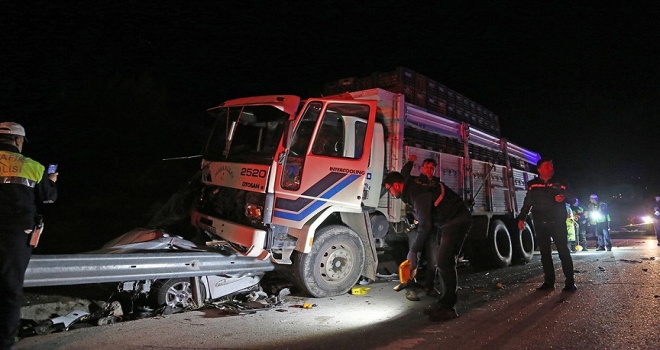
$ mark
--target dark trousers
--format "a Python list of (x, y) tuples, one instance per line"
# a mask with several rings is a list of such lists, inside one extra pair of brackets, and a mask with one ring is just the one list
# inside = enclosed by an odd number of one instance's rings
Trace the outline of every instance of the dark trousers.
[(567, 230), (565, 221), (553, 222), (535, 221), (534, 224), (536, 231), (536, 235), (538, 242), (544, 274), (544, 280), (546, 283), (555, 284), (555, 270), (552, 256), (551, 237), (557, 248), (562, 267), (563, 272), (565, 276), (565, 285), (574, 284), (574, 278), (573, 263), (567, 243)]
[[(426, 267), (425, 274), (423, 278), (423, 287), (429, 289), (434, 288), (434, 280), (436, 276), (437, 256), (436, 252), (438, 248), (438, 244), (439, 239), (438, 235), (434, 233), (435, 234), (430, 235), (427, 241), (424, 246), (424, 250), (420, 260), (418, 261), (425, 260), (426, 262)], [(409, 243), (413, 242), (417, 233), (417, 229), (410, 233)], [(418, 256), (419, 259), (419, 253)]]
[(657, 216), (653, 218), (654, 224), (654, 228), (658, 242), (659, 247), (660, 245), (660, 220)]
[(31, 256), (32, 249), (29, 245), (30, 235), (25, 233), (25, 229), (7, 228), (0, 226), (0, 301), (0, 343), (1, 349), (9, 349), (13, 344), (19, 325), (21, 315), (20, 311), (22, 300), (24, 276)]
[(446, 309), (453, 309), (457, 301), (457, 260), (472, 223), (470, 214), (467, 214), (463, 217), (452, 220), (442, 227), (439, 239), (439, 243), (436, 255), (437, 265), (437, 272), (443, 285), (442, 290), (437, 290), (440, 294), (438, 301), (440, 307)]
[(586, 223), (583, 223), (579, 225), (577, 234), (578, 244), (582, 246), (583, 250), (587, 250), (586, 228)]
[(598, 247), (599, 248), (606, 248), (611, 250), (612, 246), (609, 233), (608, 225), (607, 221), (602, 223), (597, 223), (596, 225), (595, 232), (597, 237)]

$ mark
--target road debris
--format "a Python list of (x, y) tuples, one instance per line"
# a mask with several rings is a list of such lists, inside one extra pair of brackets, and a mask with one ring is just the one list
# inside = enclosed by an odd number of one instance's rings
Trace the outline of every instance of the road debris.
[(619, 259), (619, 261), (630, 263), (642, 263), (642, 261), (629, 259)]
[(299, 304), (288, 306), (291, 308), (298, 308), (307, 309), (311, 309), (314, 307), (318, 306), (317, 304), (303, 303), (304, 304)]

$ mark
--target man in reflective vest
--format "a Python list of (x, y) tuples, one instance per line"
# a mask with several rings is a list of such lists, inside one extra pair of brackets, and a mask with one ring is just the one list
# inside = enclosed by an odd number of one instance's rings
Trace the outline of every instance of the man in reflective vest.
[(594, 226), (598, 244), (597, 251), (612, 251), (612, 245), (609, 232), (611, 220), (607, 204), (599, 200), (597, 194), (592, 194), (590, 197), (590, 202), (588, 206), (589, 212), (589, 218)]
[(11, 122), (1, 122), (0, 127), (0, 296), (0, 345), (3, 350), (12, 348), (19, 325), (24, 276), (31, 256), (32, 248), (30, 244), (31, 235), (36, 228), (37, 205), (44, 203), (53, 203), (57, 198), (57, 190), (55, 185), (58, 173), (45, 174), (45, 169), (43, 165), (21, 154), (25, 140), (25, 129), (19, 124)]

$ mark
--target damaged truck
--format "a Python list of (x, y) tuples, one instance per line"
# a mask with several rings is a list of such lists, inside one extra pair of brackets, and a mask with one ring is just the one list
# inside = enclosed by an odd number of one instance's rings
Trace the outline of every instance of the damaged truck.
[(219, 244), (228, 244), (241, 255), (274, 262), (278, 270), (305, 293), (314, 297), (325, 297), (345, 293), (363, 276), (375, 281), (379, 249), (386, 247), (386, 235), (405, 234), (405, 205), (385, 192), (380, 184), (387, 171), (399, 171), (410, 155), (416, 155), (418, 161), (412, 175), (418, 175), (420, 162), (426, 158), (434, 158), (438, 165), (436, 176), (470, 203), (474, 220), (465, 245), (465, 258), (475, 265), (485, 267), (505, 267), (513, 262), (530, 260), (535, 246), (532, 221), (520, 232), (515, 220), (526, 192), (524, 184), (535, 176), (529, 170), (540, 158), (539, 154), (510, 143), (506, 139), (407, 101), (405, 94), (374, 88), (320, 98), (310, 98), (304, 101), (294, 95), (275, 95), (232, 99), (208, 111), (217, 119), (204, 151), (201, 167), (203, 188), (191, 214), (192, 224), (209, 239)]

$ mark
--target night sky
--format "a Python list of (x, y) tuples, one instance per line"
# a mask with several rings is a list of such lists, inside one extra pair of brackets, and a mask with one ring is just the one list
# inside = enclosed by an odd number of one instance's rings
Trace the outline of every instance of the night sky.
[[(360, 77), (405, 66), (440, 82), (499, 115), (503, 137), (555, 160), (556, 173), (567, 179), (584, 201), (592, 191), (606, 198), (620, 193), (642, 200), (660, 189), (657, 139), (659, 111), (660, 12), (656, 6), (617, 1), (591, 6), (569, 2), (363, 1), (359, 2), (191, 1), (9, 1), (0, 3), (0, 30), (4, 50), (0, 58), (0, 119), (17, 121), (26, 127), (29, 141), (24, 153), (44, 163), (60, 163), (62, 204), (80, 209), (89, 222), (92, 205), (100, 217), (109, 212), (129, 213), (143, 211), (152, 195), (160, 201), (197, 168), (198, 160), (163, 162), (162, 158), (198, 155), (212, 121), (205, 110), (231, 98), (265, 94), (296, 94), (305, 97), (321, 95), (325, 83), (348, 77)], [(123, 211), (110, 207), (109, 193), (134, 197), (137, 191), (145, 204), (122, 204)]]

